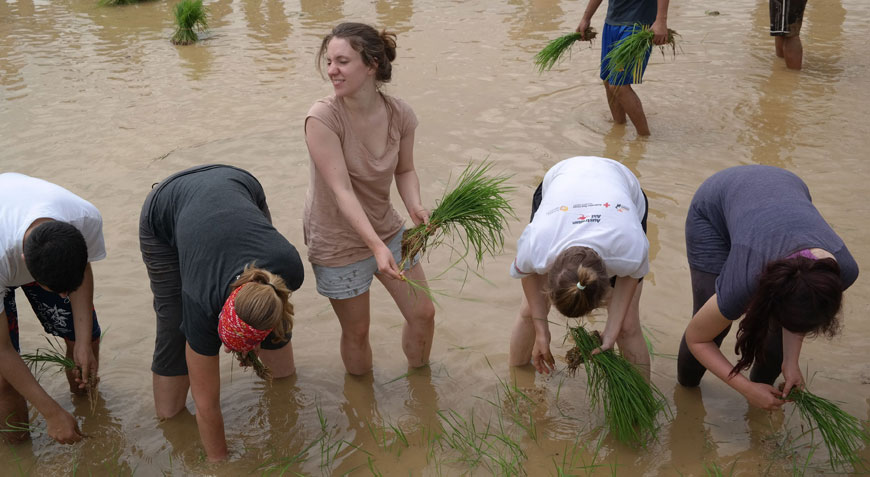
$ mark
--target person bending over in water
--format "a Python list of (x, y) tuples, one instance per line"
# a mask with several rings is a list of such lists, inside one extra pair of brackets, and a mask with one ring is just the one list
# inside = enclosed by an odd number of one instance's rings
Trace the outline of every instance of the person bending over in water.
[[(650, 132), (641, 101), (631, 86), (634, 82), (640, 83), (648, 61), (652, 47), (647, 52), (642, 65), (641, 78), (634, 78), (627, 72), (620, 72), (616, 78), (608, 79), (609, 73), (608, 66), (609, 62), (604, 57), (623, 39), (629, 36), (635, 31), (636, 25), (649, 26), (654, 34), (653, 43), (658, 46), (667, 43), (668, 36), (667, 19), (669, 0), (609, 0), (603, 33), (600, 74), (606, 91), (606, 96), (614, 121), (619, 124), (626, 123), (626, 115), (630, 118), (640, 136), (649, 136)], [(576, 31), (583, 36), (590, 25), (591, 20), (603, 0), (590, 0)]]
[[(822, 333), (832, 337), (838, 330), (842, 292), (857, 279), (858, 267), (845, 245), (812, 204), (808, 187), (797, 175), (779, 168), (755, 164), (725, 169), (708, 178), (695, 193), (688, 211), (685, 233), (693, 296), (693, 316), (683, 336), (678, 354), (678, 382), (684, 386), (697, 387), (707, 369), (743, 395), (751, 405), (769, 410), (780, 408), (792, 388), (803, 386), (804, 380), (799, 367), (799, 355), (804, 336)], [(740, 358), (733, 366), (718, 348), (734, 322), (741, 317), (735, 349)], [(781, 371), (785, 379), (782, 392), (772, 386)], [(752, 366), (749, 379), (739, 373)]]
[(547, 319), (551, 303), (566, 317), (582, 317), (607, 303), (607, 320), (602, 338), (601, 350), (607, 350), (618, 344), (621, 352), (648, 380), (650, 359), (639, 321), (639, 304), (643, 278), (649, 269), (646, 229), (648, 202), (636, 177), (623, 165), (610, 159), (582, 156), (563, 160), (549, 170), (533, 195), (531, 221), (518, 240), (517, 255), (510, 268), (510, 275), (521, 280), (524, 294), (520, 311), (513, 328), (510, 346), (510, 366), (521, 366), (531, 362), (540, 373), (550, 373), (555, 365), (549, 346), (551, 338)]
[(94, 277), (90, 263), (106, 257), (101, 215), (92, 204), (61, 187), (43, 180), (16, 173), (0, 173), (0, 324), (0, 387), (0, 426), (7, 441), (28, 440), (29, 432), (14, 429), (29, 426), (27, 400), (45, 417), (48, 436), (63, 444), (77, 442), (83, 437), (73, 416), (52, 399), (39, 384), (20, 356), (15, 288), (21, 287), (46, 333), (62, 338), (66, 346), (66, 356), (74, 360), (77, 369), (66, 371), (71, 392), (82, 394), (88, 392), (88, 384), (97, 382), (100, 330), (93, 304)]
[(235, 352), (245, 366), (250, 364), (249, 353), (253, 352), (276, 379), (295, 374), (291, 336), (293, 309), (288, 297), (303, 283), (303, 267), (296, 249), (273, 227), (264, 192), (256, 178), (244, 170), (224, 165), (205, 165), (179, 172), (158, 183), (147, 196), (141, 212), (139, 235), (141, 253), (149, 275), (157, 320), (157, 331), (152, 366), (155, 407), (159, 419), (171, 418), (183, 410), (189, 389), (193, 396), (199, 433), (208, 458), (212, 461), (225, 459), (228, 453), (220, 404), (219, 352), (222, 343), (226, 350)]
[(319, 293), (329, 299), (342, 327), (340, 351), (347, 372), (358, 376), (372, 370), (372, 352), (369, 340), (370, 315), (369, 290), (373, 277), (377, 277), (391, 295), (406, 321), (402, 334), (402, 347), (411, 368), (427, 365), (434, 333), (434, 306), (426, 294), (412, 292), (405, 276), (425, 286), (426, 279), (422, 266), (414, 260), (405, 271), (398, 270), (403, 221), (390, 202), (390, 190), (393, 179), (414, 225), (428, 221), (429, 212), (421, 205), (418, 177), (414, 167), (413, 149), (417, 118), (406, 102), (380, 92), (380, 86), (391, 80), (392, 62), (396, 56), (395, 35), (358, 23), (342, 23), (323, 39), (318, 55), (318, 68), (326, 60), (326, 71), (334, 89), (334, 95), (319, 100), (311, 107), (305, 120), (305, 136), (311, 160), (309, 189), (305, 204), (304, 225), (305, 238)]

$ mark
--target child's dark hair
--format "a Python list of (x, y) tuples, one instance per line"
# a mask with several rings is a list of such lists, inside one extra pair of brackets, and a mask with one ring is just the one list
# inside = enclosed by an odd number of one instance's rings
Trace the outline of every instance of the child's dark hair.
[(602, 305), (610, 284), (603, 261), (599, 255), (589, 247), (575, 246), (562, 251), (557, 257), (550, 269), (548, 276), (548, 294), (551, 302), (565, 317), (578, 317), (583, 316)]
[(323, 40), (317, 58), (317, 68), (322, 74), (321, 62), (325, 55), (329, 41), (334, 38), (341, 38), (347, 40), (351, 47), (360, 54), (363, 62), (366, 66), (377, 68), (375, 78), (379, 83), (386, 83), (391, 80), (392, 62), (396, 57), (396, 34), (383, 30), (379, 32), (368, 24), (348, 22), (337, 25)]
[(779, 326), (793, 333), (814, 335), (823, 334), (828, 337), (834, 336), (839, 330), (840, 323), (838, 317), (841, 306), (843, 286), (839, 266), (834, 259), (828, 258), (815, 260), (801, 256), (777, 260), (768, 264), (759, 278), (758, 288), (751, 300), (745, 315), (739, 326), (735, 351), (741, 357), (731, 371), (732, 376), (749, 367), (756, 361), (760, 362), (764, 359), (763, 347), (769, 332)]
[(86, 241), (80, 231), (69, 223), (52, 220), (41, 223), (31, 230), (24, 242), (23, 250), (26, 267), (35, 280), (43, 286), (56, 293), (70, 293), (76, 290), (82, 284), (86, 267), (88, 263), (88, 253)]

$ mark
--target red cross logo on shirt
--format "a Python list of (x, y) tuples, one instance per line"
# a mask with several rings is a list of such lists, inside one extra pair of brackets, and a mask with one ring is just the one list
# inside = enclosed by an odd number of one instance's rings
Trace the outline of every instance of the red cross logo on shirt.
[(606, 202), (603, 204), (605, 208), (607, 208), (611, 205), (610, 204)]

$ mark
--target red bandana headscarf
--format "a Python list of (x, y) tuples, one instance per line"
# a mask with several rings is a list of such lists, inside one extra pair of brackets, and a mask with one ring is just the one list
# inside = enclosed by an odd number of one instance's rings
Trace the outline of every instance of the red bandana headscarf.
[(235, 305), (235, 300), (238, 293), (246, 284), (235, 289), (228, 298), (223, 306), (219, 316), (218, 331), (221, 341), (232, 351), (246, 352), (252, 350), (265, 339), (272, 330), (271, 329), (263, 330), (256, 329), (243, 321), (236, 312)]

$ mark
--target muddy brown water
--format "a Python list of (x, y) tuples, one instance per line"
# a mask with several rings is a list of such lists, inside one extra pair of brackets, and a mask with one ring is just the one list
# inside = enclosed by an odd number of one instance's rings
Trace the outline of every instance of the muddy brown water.
[[(518, 462), (528, 474), (705, 475), (719, 470), (737, 475), (788, 475), (797, 467), (813, 474), (826, 471), (826, 452), (805, 447), (789, 445), (784, 435), (801, 433), (801, 424), (788, 405), (784, 414), (751, 410), (740, 395), (709, 375), (697, 390), (676, 386), (674, 355), (691, 307), (683, 231), (685, 212), (694, 189), (711, 173), (731, 165), (757, 163), (786, 167), (806, 179), (818, 208), (845, 240), (861, 267), (870, 262), (867, 158), (870, 60), (859, 33), (870, 28), (870, 5), (862, 0), (809, 1), (803, 28), (805, 70), (799, 73), (786, 70), (767, 34), (767, 1), (719, 2), (717, 17), (697, 2), (671, 2), (669, 26), (682, 34), (677, 59), (654, 53), (643, 85), (638, 88), (654, 135), (646, 140), (611, 122), (597, 72), (600, 44), (574, 48), (572, 57), (542, 76), (533, 71), (532, 56), (549, 40), (574, 29), (586, 2), (559, 0), (458, 1), (434, 0), (209, 0), (211, 32), (203, 42), (189, 47), (171, 46), (171, 2), (158, 1), (117, 8), (98, 7), (93, 0), (0, 0), (0, 170), (21, 172), (57, 182), (93, 202), (104, 216), (108, 258), (95, 264), (96, 305), (107, 334), (102, 348), (100, 402), (92, 415), (86, 400), (71, 399), (61, 375), (43, 374), (39, 380), (53, 397), (76, 415), (89, 438), (74, 446), (60, 446), (38, 431), (31, 444), (0, 448), (1, 474), (237, 475), (262, 472), (268, 462), (289, 463), (286, 471), (307, 474), (443, 475), (505, 473), (491, 454), (510, 462), (509, 448), (487, 435), (480, 462), (434, 438), (450, 412), (517, 443)], [(481, 278), (450, 272), (432, 284), (450, 295), (440, 298), (431, 369), (409, 374), (399, 343), (402, 317), (378, 283), (372, 291), (374, 374), (365, 380), (346, 376), (338, 352), (339, 326), (326, 300), (315, 293), (309, 265), (305, 284), (294, 296), (298, 316), (293, 338), (299, 376), (268, 386), (222, 357), (222, 405), (232, 458), (220, 466), (204, 462), (194, 418), (189, 413), (161, 424), (154, 416), (149, 366), (154, 334), (151, 297), (137, 242), (138, 211), (150, 185), (181, 168), (220, 161), (249, 169), (263, 182), (277, 228), (303, 252), (301, 218), (309, 166), (301, 125), (309, 105), (332, 90), (313, 68), (320, 37), (341, 20), (360, 20), (397, 30), (399, 51), (389, 92), (408, 100), (420, 118), (415, 156), (425, 203), (434, 204), (448, 179), (472, 160), (490, 159), (514, 175), (512, 199), (520, 218), (528, 217), (531, 192), (550, 165), (572, 155), (599, 155), (620, 160), (638, 175), (650, 199), (651, 270), (642, 297), (642, 322), (654, 347), (653, 380), (667, 398), (675, 418), (661, 421), (660, 438), (645, 449), (631, 449), (601, 435), (602, 413), (589, 407), (583, 375), (542, 377), (525, 368), (512, 372), (506, 364), (510, 328), (520, 301), (520, 285), (506, 274), (523, 220), (513, 221), (503, 255), (487, 260)], [(863, 274), (846, 295), (843, 332), (836, 339), (807, 342), (801, 357), (811, 388), (860, 418), (868, 419), (870, 289)], [(41, 328), (27, 309), (21, 319), (23, 349), (31, 350), (44, 344)], [(432, 278), (451, 261), (446, 250), (435, 250), (425, 267)], [(521, 390), (519, 419), (529, 431), (513, 422), (508, 390)], [(553, 325), (555, 354), (565, 355), (560, 326)], [(601, 29), (604, 5), (592, 23)], [(731, 355), (733, 333), (723, 346)]]

